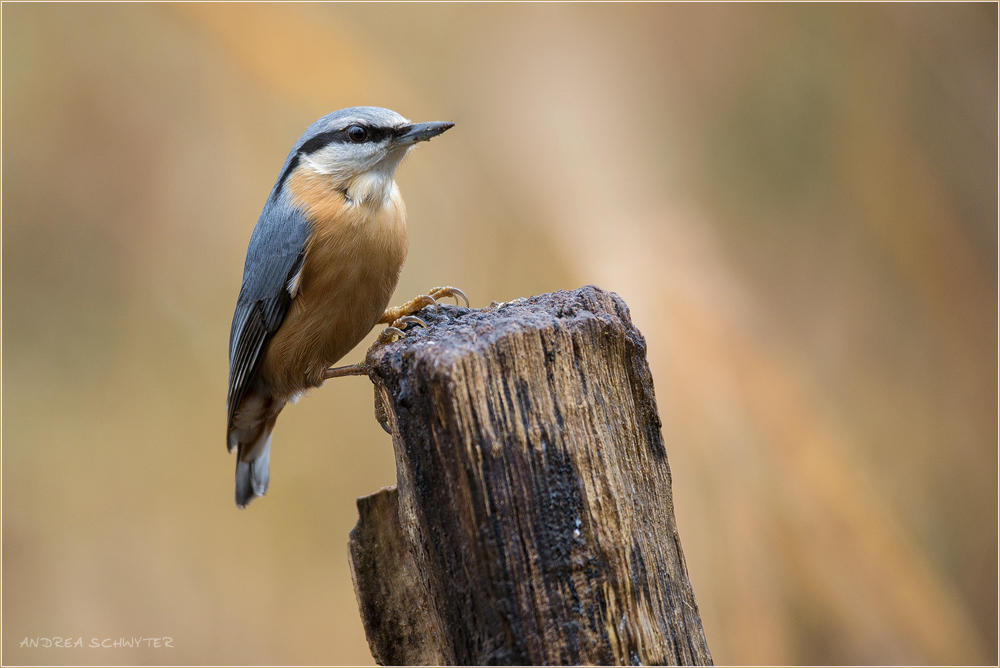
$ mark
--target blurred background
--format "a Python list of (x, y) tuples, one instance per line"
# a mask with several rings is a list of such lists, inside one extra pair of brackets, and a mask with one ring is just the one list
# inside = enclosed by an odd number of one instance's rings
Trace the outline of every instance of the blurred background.
[[(355, 498), (396, 482), (390, 441), (375, 422), (368, 379), (337, 379), (284, 411), (275, 431), (270, 493), (241, 512), (233, 505), (233, 459), (224, 449), (228, 334), (250, 232), (290, 147), (312, 120), (354, 104), (386, 106), (416, 121), (454, 120), (457, 128), (408, 157), (396, 175), (410, 216), (410, 251), (394, 304), (444, 283), (462, 287), (475, 306), (592, 283), (621, 294), (646, 338), (671, 467), (678, 525), (709, 644), (718, 664), (997, 664), (997, 4), (474, 5), (454, 4), (4, 4), (2, 8), (3, 146), (2, 658), (6, 664), (371, 664), (347, 565), (346, 539), (357, 517)], [(173, 648), (21, 648), (23, 638), (116, 638), (173, 637)], [(344, 360), (359, 361), (372, 336)]]

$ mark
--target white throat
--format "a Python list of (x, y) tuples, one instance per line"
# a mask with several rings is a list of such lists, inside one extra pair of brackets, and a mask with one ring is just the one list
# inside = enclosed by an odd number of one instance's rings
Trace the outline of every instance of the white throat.
[(324, 160), (322, 155), (313, 156), (307, 155), (302, 157), (309, 168), (318, 173), (332, 176), (336, 188), (343, 191), (347, 199), (353, 204), (364, 204), (377, 207), (387, 205), (395, 188), (394, 174), (399, 164), (406, 155), (411, 147), (405, 147), (387, 153), (368, 169), (344, 163), (336, 164), (329, 160)]

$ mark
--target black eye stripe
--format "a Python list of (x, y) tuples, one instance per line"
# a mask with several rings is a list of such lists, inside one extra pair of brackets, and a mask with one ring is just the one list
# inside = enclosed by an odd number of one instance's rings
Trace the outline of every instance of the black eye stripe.
[(379, 143), (390, 137), (398, 137), (410, 130), (411, 126), (408, 125), (396, 128), (375, 128), (359, 123), (354, 123), (340, 130), (320, 133), (310, 138), (302, 144), (279, 179), (273, 191), (273, 199), (277, 199), (280, 194), (287, 179), (299, 164), (299, 155), (309, 155), (323, 148), (332, 143), (355, 143), (350, 140), (347, 134), (351, 127), (360, 126), (367, 130), (368, 136), (362, 143), (369, 142)]
[(395, 128), (373, 127), (357, 123), (339, 130), (325, 132), (315, 135), (302, 144), (298, 152), (308, 155), (317, 151), (332, 143), (354, 143), (347, 134), (352, 127), (361, 127), (367, 131), (367, 137), (362, 143), (369, 142), (378, 143), (383, 141), (387, 138), (396, 134)]
[[(318, 134), (312, 137), (302, 144), (299, 149), (299, 153), (308, 155), (317, 151), (336, 140), (336, 135), (344, 131), (333, 131)], [(346, 134), (343, 139), (346, 140)]]

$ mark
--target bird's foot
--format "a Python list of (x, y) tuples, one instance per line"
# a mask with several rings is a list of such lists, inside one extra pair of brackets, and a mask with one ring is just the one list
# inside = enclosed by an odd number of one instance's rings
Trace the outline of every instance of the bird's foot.
[(466, 294), (457, 288), (446, 286), (430, 289), (429, 294), (421, 295), (399, 307), (392, 307), (385, 310), (379, 322), (383, 324), (390, 324), (394, 326), (396, 321), (403, 317), (410, 316), (428, 306), (433, 306), (437, 311), (437, 300), (450, 296), (455, 298), (457, 305), (459, 297), (465, 301), (466, 306), (470, 306)]
[(383, 330), (375, 342), (375, 346), (388, 344), (395, 340), (395, 337), (400, 337), (405, 335), (404, 327), (408, 324), (415, 324), (426, 329), (427, 327), (426, 323), (418, 317), (411, 315), (404, 315), (394, 320), (391, 325)]

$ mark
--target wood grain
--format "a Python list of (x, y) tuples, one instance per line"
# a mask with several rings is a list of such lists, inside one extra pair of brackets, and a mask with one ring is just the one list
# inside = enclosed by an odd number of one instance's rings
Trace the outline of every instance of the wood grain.
[(350, 551), (357, 596), (373, 656), (381, 663), (506, 664), (712, 664), (673, 514), (670, 473), (642, 336), (632, 325), (626, 305), (617, 295), (591, 286), (473, 310), (451, 306), (420, 313), (430, 328), (411, 330), (403, 340), (371, 350), (367, 358), (376, 393), (376, 411), (391, 429), (397, 464), (398, 487), (359, 500), (360, 522), (351, 535)]

